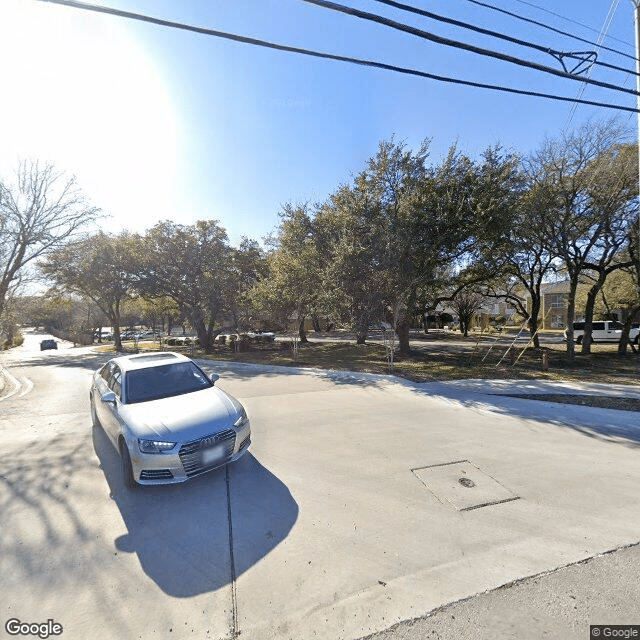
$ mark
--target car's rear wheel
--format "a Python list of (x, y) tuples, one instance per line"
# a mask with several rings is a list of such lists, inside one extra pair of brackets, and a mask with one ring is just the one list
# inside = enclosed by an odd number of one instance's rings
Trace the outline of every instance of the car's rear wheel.
[(101, 427), (101, 425), (96, 413), (95, 406), (93, 401), (92, 399), (90, 403), (91, 409), (92, 426), (95, 428)]
[[(582, 342), (583, 336), (581, 335), (577, 337), (576, 342), (579, 346)], [(592, 341), (593, 343), (593, 340)]]
[(121, 462), (122, 466), (122, 472), (124, 484), (128, 489), (132, 489), (136, 487), (137, 484), (134, 478), (132, 465), (128, 447), (123, 440), (120, 445)]

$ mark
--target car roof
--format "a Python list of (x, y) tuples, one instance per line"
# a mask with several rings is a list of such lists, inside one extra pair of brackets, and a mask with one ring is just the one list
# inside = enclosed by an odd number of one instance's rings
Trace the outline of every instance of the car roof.
[(154, 367), (181, 362), (192, 362), (189, 358), (181, 354), (173, 352), (158, 352), (152, 353), (135, 354), (117, 357), (111, 360), (119, 366), (122, 371), (127, 371)]

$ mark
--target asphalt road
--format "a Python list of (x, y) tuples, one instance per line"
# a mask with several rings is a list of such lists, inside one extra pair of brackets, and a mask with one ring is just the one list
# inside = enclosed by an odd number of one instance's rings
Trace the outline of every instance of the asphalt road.
[(90, 374), (107, 358), (61, 342), (59, 351), (38, 351), (41, 335), (29, 334), (23, 348), (0, 354), (4, 384), (0, 393), (0, 601), (3, 621), (41, 622), (50, 619), (64, 626), (63, 638), (143, 638), (354, 639), (378, 633), (380, 638), (588, 638), (588, 623), (637, 622), (637, 547), (640, 536), (639, 466), (640, 418), (636, 413), (558, 405), (506, 397), (508, 383), (413, 385), (378, 376), (331, 374), (209, 363), (222, 377), (218, 384), (243, 401), (253, 424), (253, 452), (234, 465), (182, 485), (126, 491), (121, 482), (118, 457), (100, 430), (91, 428), (88, 397)]

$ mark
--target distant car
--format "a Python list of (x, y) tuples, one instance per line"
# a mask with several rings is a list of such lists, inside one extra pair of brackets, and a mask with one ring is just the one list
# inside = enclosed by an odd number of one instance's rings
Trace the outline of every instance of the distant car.
[(218, 375), (209, 377), (190, 359), (178, 353), (166, 352), (115, 357), (94, 374), (90, 391), (91, 416), (94, 426), (101, 426), (121, 457), (123, 478), (126, 486), (132, 488), (139, 484), (164, 484), (177, 483), (236, 461), (248, 450), (251, 443), (250, 423), (245, 410), (237, 400), (214, 385)]
[(377, 322), (370, 324), (369, 327), (368, 327), (370, 331), (391, 331), (392, 327), (389, 323), (383, 322)]
[[(617, 321), (611, 321), (592, 321), (592, 342), (619, 342), (622, 334), (623, 325)], [(573, 339), (578, 344), (582, 344), (585, 322), (574, 322), (573, 327), (574, 332)], [(637, 323), (633, 323), (629, 335), (629, 340), (638, 344), (638, 338), (640, 331)], [(564, 336), (565, 342), (567, 337), (567, 329), (565, 329)]]
[(57, 351), (57, 343), (55, 340), (51, 339), (45, 339), (47, 340), (42, 340), (40, 343), (40, 350), (43, 351), (43, 350), (56, 349)]

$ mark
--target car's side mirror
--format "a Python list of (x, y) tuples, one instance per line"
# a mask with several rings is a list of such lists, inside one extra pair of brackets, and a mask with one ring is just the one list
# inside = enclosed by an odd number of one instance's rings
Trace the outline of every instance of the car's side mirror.
[(209, 377), (211, 381), (211, 382), (215, 384), (216, 381), (219, 380), (220, 376), (218, 374), (214, 373), (211, 373)]
[(116, 400), (116, 396), (114, 392), (112, 391), (108, 391), (101, 396), (101, 401), (105, 403), (114, 403), (115, 405)]

